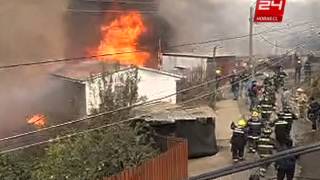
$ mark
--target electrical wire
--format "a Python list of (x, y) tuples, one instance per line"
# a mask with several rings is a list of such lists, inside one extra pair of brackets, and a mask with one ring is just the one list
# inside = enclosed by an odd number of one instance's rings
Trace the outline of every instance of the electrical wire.
[[(150, 113), (146, 113), (143, 115), (139, 115), (139, 117), (134, 117), (119, 121), (114, 123), (106, 124), (106, 125), (91, 129), (75, 133), (63, 136), (48, 140), (35, 143), (6, 150), (0, 152), (0, 155), (16, 151), (25, 149), (36, 146), (45, 144), (50, 143), (56, 142), (64, 139), (74, 137), (74, 136), (83, 134), (99, 130), (105, 128), (113, 126), (118, 125), (132, 121), (147, 115), (150, 115)], [(191, 103), (189, 102), (193, 101), (204, 98), (204, 97), (209, 96), (215, 93), (216, 92), (211, 92), (206, 94), (187, 100), (189, 101), (183, 102), (182, 103), (182, 104)], [(281, 61), (277, 62), (274, 62), (273, 65), (274, 65), (278, 64), (287, 59), (284, 56)], [(12, 139), (12, 136), (11, 138), (9, 137), (10, 138), (5, 138), (0, 140), (0, 142), (4, 140), (5, 139)], [(265, 67), (261, 69), (268, 69), (268, 67)], [(246, 78), (249, 79), (252, 77), (250, 76)], [(221, 90), (225, 88), (227, 87), (222, 87)], [(239, 80), (242, 81), (244, 80)], [(16, 137), (19, 135), (15, 136)]]
[[(12, 64), (0, 66), (0, 70), (11, 68), (23, 67), (28, 66), (39, 65), (57, 63), (75, 61), (90, 59), (95, 58), (112, 56), (119, 55), (137, 53), (142, 53), (150, 51), (155, 51), (155, 49), (150, 49), (148, 50), (146, 49), (144, 50), (128, 51), (112, 53), (100, 54), (101, 55), (86, 56), (74, 57), (55, 59), (49, 59), (38, 61), (22, 63)], [(188, 46), (200, 45), (219, 42), (232, 40), (241, 39), (250, 36), (247, 34), (245, 35), (236, 36), (225, 38), (215, 39), (206, 41), (198, 42), (187, 43), (169, 46), (167, 49), (169, 49)], [(252, 34), (254, 35), (252, 36), (257, 36), (261, 34), (264, 34), (274, 32), (280, 29), (274, 29), (272, 30), (267, 30)], [(310, 24), (312, 22), (305, 22), (303, 23), (297, 24), (292, 26), (291, 29), (297, 27)]]
[[(142, 106), (151, 105), (155, 103), (159, 103), (160, 101), (171, 97), (191, 90), (204, 86), (208, 84), (226, 79), (228, 79), (233, 74), (230, 74), (225, 76), (218, 79), (212, 79), (199, 84), (188, 88), (183, 89), (174, 93), (158, 98), (148, 101), (125, 107), (119, 108), (115, 110), (109, 111), (104, 112), (78, 119), (65, 122), (60, 124), (54, 125), (40, 129), (23, 133), (8, 137), (0, 139), (0, 142), (11, 140), (26, 136), (53, 129), (81, 122), (89, 120), (95, 120), (94, 118), (100, 117), (106, 115), (111, 114), (122, 111)], [(287, 52), (286, 54), (288, 54), (293, 51), (299, 46), (297, 44), (297, 47)], [(272, 58), (275, 59), (279, 59), (277, 58)], [(265, 58), (261, 58), (259, 59), (263, 59)], [(264, 61), (263, 63), (260, 64), (264, 64)], [(272, 61), (272, 59), (269, 60)]]
[[(78, 119), (65, 122), (60, 124), (54, 125), (40, 129), (24, 133), (19, 134), (12, 136), (0, 139), (0, 142), (11, 140), (30, 135), (49, 130), (61, 127), (66, 126), (77, 123), (82, 122), (87, 120), (91, 120), (97, 117), (100, 117), (106, 115), (115, 113), (120, 111), (127, 110), (137, 107), (141, 106), (150, 105), (154, 103), (158, 103), (160, 101), (185, 92), (201, 87), (210, 83), (230, 78), (229, 77), (233, 74), (231, 74), (220, 78), (221, 79), (212, 79), (194, 86), (187, 88), (181, 90), (163, 97), (157, 98), (146, 102), (140, 103), (125, 107), (119, 108), (115, 110), (104, 112)], [(298, 43), (297, 47), (292, 49), (285, 54), (287, 54), (294, 50), (300, 46)], [(259, 58), (263, 60), (265, 58)]]

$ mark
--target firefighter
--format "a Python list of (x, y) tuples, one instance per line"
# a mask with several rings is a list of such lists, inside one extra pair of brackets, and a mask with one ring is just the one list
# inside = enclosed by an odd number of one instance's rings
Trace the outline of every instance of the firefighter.
[(263, 85), (266, 87), (272, 87), (273, 85), (273, 79), (268, 75), (270, 74), (265, 74), (265, 78), (263, 82)]
[[(275, 148), (275, 143), (273, 139), (271, 138), (272, 130), (272, 129), (267, 127), (263, 129), (262, 136), (258, 139), (257, 144), (257, 151), (260, 158), (264, 158), (268, 157), (272, 155)], [(260, 172), (260, 176), (264, 177), (267, 170), (270, 164), (271, 163), (267, 163), (267, 164), (262, 165), (259, 170)]]
[(248, 90), (248, 94), (250, 101), (250, 109), (251, 111), (258, 105), (259, 101), (258, 97), (259, 93), (257, 82), (258, 81), (253, 80), (251, 84), (251, 86), (249, 86)]
[(307, 100), (308, 102), (307, 96), (305, 92), (302, 88), (298, 88), (297, 90), (296, 99), (296, 103), (298, 104), (299, 118), (304, 119), (305, 117), (307, 106)]
[(320, 105), (318, 101), (316, 101), (314, 97), (311, 97), (310, 99), (310, 103), (308, 109), (308, 118), (312, 123), (312, 129), (313, 131), (317, 130), (317, 124), (319, 120), (320, 112)]
[(291, 127), (292, 125), (286, 120), (284, 115), (280, 113), (279, 112), (277, 120), (274, 120), (276, 121), (270, 124), (273, 126), (274, 126), (276, 140), (281, 144), (285, 144), (287, 141), (291, 139), (290, 136)]
[(278, 66), (274, 76), (274, 83), (276, 91), (278, 92), (279, 89), (284, 86), (285, 82), (285, 78), (288, 76), (286, 72), (284, 70), (282, 66), (279, 66), (279, 68)]
[(231, 140), (231, 148), (233, 161), (236, 163), (236, 162), (244, 160), (244, 151), (247, 140), (247, 121), (244, 119), (240, 119), (235, 125), (234, 121), (231, 125), (231, 130), (232, 128), (233, 132)]
[[(276, 161), (275, 165), (277, 172), (277, 180), (284, 180), (285, 178), (285, 176), (287, 180), (293, 180), (295, 172), (296, 166), (296, 162), (298, 158), (298, 156), (290, 156)], [(293, 143), (292, 141), (288, 141), (285, 145), (281, 145), (278, 149), (278, 151), (283, 151), (291, 149), (293, 147)]]
[(265, 122), (269, 121), (272, 113), (273, 113), (275, 105), (271, 101), (267, 96), (264, 96), (262, 100), (260, 102), (259, 106), (261, 114), (262, 121)]
[(292, 127), (293, 122), (298, 119), (296, 115), (293, 112), (290, 106), (287, 105), (283, 107), (283, 111), (279, 113), (278, 117), (279, 116), (280, 116), (279, 119), (281, 119), (287, 122), (288, 122), (288, 126), (289, 134), (290, 134)]
[(249, 152), (253, 153), (257, 152), (256, 151), (257, 140), (260, 138), (263, 125), (260, 118), (259, 112), (255, 111), (253, 111), (253, 112), (250, 119), (248, 121), (248, 138)]

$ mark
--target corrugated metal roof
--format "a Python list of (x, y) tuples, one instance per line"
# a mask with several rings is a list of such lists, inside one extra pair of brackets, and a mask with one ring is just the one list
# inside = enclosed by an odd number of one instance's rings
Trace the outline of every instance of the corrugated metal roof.
[(207, 106), (191, 107), (185, 107), (174, 104), (166, 103), (159, 103), (157, 104), (145, 107), (141, 107), (136, 109), (138, 115), (148, 114), (148, 116), (144, 116), (145, 120), (148, 121), (161, 121), (172, 122), (180, 120), (194, 120), (198, 118), (201, 118), (216, 117), (215, 113), (214, 112), (211, 108)]

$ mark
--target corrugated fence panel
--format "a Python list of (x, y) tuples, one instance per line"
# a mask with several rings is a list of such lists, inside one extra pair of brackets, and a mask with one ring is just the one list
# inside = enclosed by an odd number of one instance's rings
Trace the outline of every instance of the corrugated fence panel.
[(147, 161), (137, 167), (128, 169), (124, 171), (117, 175), (109, 177), (104, 178), (104, 180), (186, 180), (188, 177), (188, 152), (187, 141), (183, 139), (177, 138), (167, 138), (168, 151), (164, 152), (153, 159)]

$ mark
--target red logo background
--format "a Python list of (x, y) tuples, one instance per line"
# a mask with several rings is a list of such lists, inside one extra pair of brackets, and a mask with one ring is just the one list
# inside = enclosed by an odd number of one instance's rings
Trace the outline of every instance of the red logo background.
[(254, 20), (254, 22), (282, 22), (285, 8), (286, 2), (286, 0), (257, 0), (256, 6), (256, 10)]

